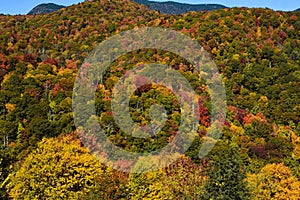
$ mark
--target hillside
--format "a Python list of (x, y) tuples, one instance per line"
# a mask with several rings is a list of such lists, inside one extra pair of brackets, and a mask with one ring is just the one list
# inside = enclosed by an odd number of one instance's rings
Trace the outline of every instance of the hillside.
[[(277, 12), (269, 9), (229, 8), (207, 12), (191, 12), (179, 15), (164, 15), (145, 6), (128, 0), (96, 0), (85, 2), (42, 15), (0, 16), (0, 174), (0, 199), (181, 199), (273, 199), (279, 196), (283, 199), (297, 199), (300, 194), (300, 63), (300, 12)], [(83, 147), (84, 139), (90, 139), (95, 147), (99, 147), (93, 137), (85, 138), (79, 137), (82, 132), (76, 130), (73, 117), (72, 102), (74, 83), (80, 67), (88, 69), (89, 62), (82, 66), (83, 61), (99, 43), (125, 30), (137, 29), (139, 27), (159, 27), (173, 29), (199, 42), (215, 62), (225, 86), (227, 102), (225, 123), (222, 134), (213, 150), (203, 159), (198, 158), (199, 150), (204, 140), (208, 137), (212, 108), (209, 86), (191, 63), (173, 53), (156, 49), (143, 49), (130, 52), (114, 60), (95, 86), (96, 92), (94, 101), (96, 112), (93, 116), (85, 110), (89, 102), (84, 102), (81, 106), (83, 112), (92, 119), (96, 119), (111, 142), (121, 148), (131, 152), (148, 153), (162, 148), (175, 138), (181, 125), (181, 115), (185, 110), (171, 90), (155, 82), (141, 86), (131, 95), (129, 103), (129, 113), (134, 123), (146, 129), (152, 120), (151, 111), (152, 105), (157, 104), (163, 105), (166, 111), (165, 126), (156, 134), (148, 138), (137, 138), (123, 131), (115, 121), (111, 105), (115, 85), (123, 75), (133, 68), (142, 69), (146, 63), (162, 63), (168, 65), (186, 78), (195, 92), (199, 105), (195, 140), (182, 159), (166, 168), (158, 171), (141, 174), (122, 172), (104, 166)], [(132, 165), (130, 160), (121, 160), (116, 156), (115, 160), (127, 167)], [(166, 162), (168, 158), (153, 157), (153, 162)], [(132, 81), (142, 83), (143, 77), (138, 77)], [(173, 146), (180, 151), (181, 146), (180, 141)], [(114, 152), (107, 151), (102, 154), (105, 158)], [(126, 46), (129, 42), (125, 40), (121, 42)], [(118, 48), (114, 46), (113, 51), (118, 52)], [(180, 89), (180, 84), (173, 86)], [(153, 73), (154, 78), (160, 75)]]
[(40, 4), (33, 8), (28, 14), (28, 15), (32, 15), (43, 14), (50, 13), (63, 8), (66, 6), (59, 5), (52, 3), (43, 3), (45, 4)]
[(217, 4), (188, 4), (175, 2), (171, 1), (165, 2), (157, 2), (145, 0), (135, 0), (135, 2), (148, 6), (150, 9), (160, 11), (161, 13), (170, 14), (181, 14), (193, 11), (208, 11), (221, 9), (226, 8), (225, 6)]

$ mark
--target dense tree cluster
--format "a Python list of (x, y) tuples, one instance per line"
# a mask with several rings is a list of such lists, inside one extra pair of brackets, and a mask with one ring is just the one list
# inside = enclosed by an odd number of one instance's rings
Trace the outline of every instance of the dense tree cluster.
[[(164, 15), (128, 0), (97, 0), (84, 2), (46, 15), (22, 15), (14, 16), (0, 15), (0, 195), (1, 199), (141, 199), (297, 199), (300, 195), (299, 183), (300, 173), (300, 39), (300, 12), (282, 12), (265, 9), (236, 8), (207, 12), (191, 12), (180, 15)], [(145, 128), (151, 122), (151, 106), (155, 104), (163, 105), (166, 111), (165, 126), (155, 135), (146, 139), (129, 136), (117, 126), (111, 107), (111, 99), (114, 86), (128, 70), (141, 67), (145, 64), (157, 62), (168, 65), (179, 72), (187, 79), (197, 95), (199, 108), (199, 123), (197, 129), (197, 136), (183, 158), (167, 168), (144, 174), (133, 174), (120, 172), (101, 165), (82, 145), (76, 134), (72, 109), (73, 85), (79, 68), (90, 51), (105, 39), (122, 31), (144, 26), (156, 26), (174, 29), (192, 37), (199, 42), (214, 60), (219, 70), (226, 89), (227, 101), (227, 111), (226, 120), (221, 137), (212, 152), (203, 159), (198, 159), (198, 152), (210, 126), (211, 103), (207, 85), (188, 61), (172, 53), (156, 49), (144, 49), (127, 53), (114, 61), (97, 85), (95, 96), (96, 117), (105, 131), (106, 135), (115, 145), (132, 152), (149, 152), (162, 148), (176, 136), (180, 124), (181, 106), (175, 95), (164, 86), (154, 83), (144, 85), (138, 88), (130, 98), (129, 109), (133, 122)], [(144, 77), (137, 77), (134, 81), (139, 82)]]

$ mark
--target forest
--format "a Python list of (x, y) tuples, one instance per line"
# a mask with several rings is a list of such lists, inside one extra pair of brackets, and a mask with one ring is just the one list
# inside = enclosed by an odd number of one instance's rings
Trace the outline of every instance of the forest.
[[(269, 200), (300, 199), (300, 12), (275, 11), (265, 8), (225, 8), (220, 10), (199, 12), (190, 12), (178, 15), (163, 14), (129, 0), (95, 0), (83, 2), (45, 15), (0, 15), (0, 199), (170, 199), (185, 199), (230, 200), (234, 199)], [(80, 134), (75, 125), (72, 106), (74, 83), (84, 60), (99, 43), (123, 31), (144, 27), (158, 27), (172, 29), (192, 38), (204, 48), (217, 66), (226, 91), (226, 116), (221, 135), (211, 152), (203, 158), (199, 158), (198, 153), (211, 125), (212, 109), (210, 96), (207, 84), (195, 72), (193, 65), (186, 60), (173, 53), (157, 49), (143, 49), (130, 52), (113, 61), (96, 86), (95, 99), (96, 119), (103, 128), (106, 136), (113, 144), (127, 151), (146, 153), (161, 149), (174, 139), (179, 129), (182, 111), (175, 95), (160, 84), (147, 84), (138, 88), (130, 98), (129, 107), (130, 115), (135, 124), (142, 127), (148, 125), (151, 119), (149, 112), (153, 104), (165, 105), (166, 111), (165, 126), (155, 136), (141, 139), (129, 136), (120, 129), (115, 121), (111, 106), (114, 87), (122, 76), (128, 71), (148, 63), (162, 63), (176, 70), (188, 80), (198, 98), (199, 116), (196, 136), (192, 144), (180, 159), (165, 168), (145, 173), (132, 173), (113, 169), (100, 162), (83, 144)]]

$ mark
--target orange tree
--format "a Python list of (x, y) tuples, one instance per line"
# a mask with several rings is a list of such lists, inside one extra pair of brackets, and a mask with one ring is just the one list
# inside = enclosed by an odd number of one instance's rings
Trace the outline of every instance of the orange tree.
[(291, 170), (286, 166), (282, 163), (278, 164), (268, 164), (264, 167), (261, 170), (258, 174), (249, 174), (246, 180), (248, 181), (248, 185), (251, 191), (251, 199), (263, 199), (267, 200), (276, 199), (280, 200), (289, 199), (299, 199), (300, 193), (300, 183), (297, 178), (293, 176)]

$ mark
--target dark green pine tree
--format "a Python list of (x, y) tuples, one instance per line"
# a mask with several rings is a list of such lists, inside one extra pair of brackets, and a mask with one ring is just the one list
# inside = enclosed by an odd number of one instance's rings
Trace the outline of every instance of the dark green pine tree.
[(236, 146), (226, 146), (226, 147), (222, 147), (222, 151), (218, 151), (218, 155), (214, 157), (208, 170), (207, 174), (209, 178), (206, 184), (206, 190), (205, 199), (210, 200), (240, 200), (249, 199), (249, 194), (246, 188), (246, 184), (244, 180), (247, 177), (242, 168), (243, 164)]

